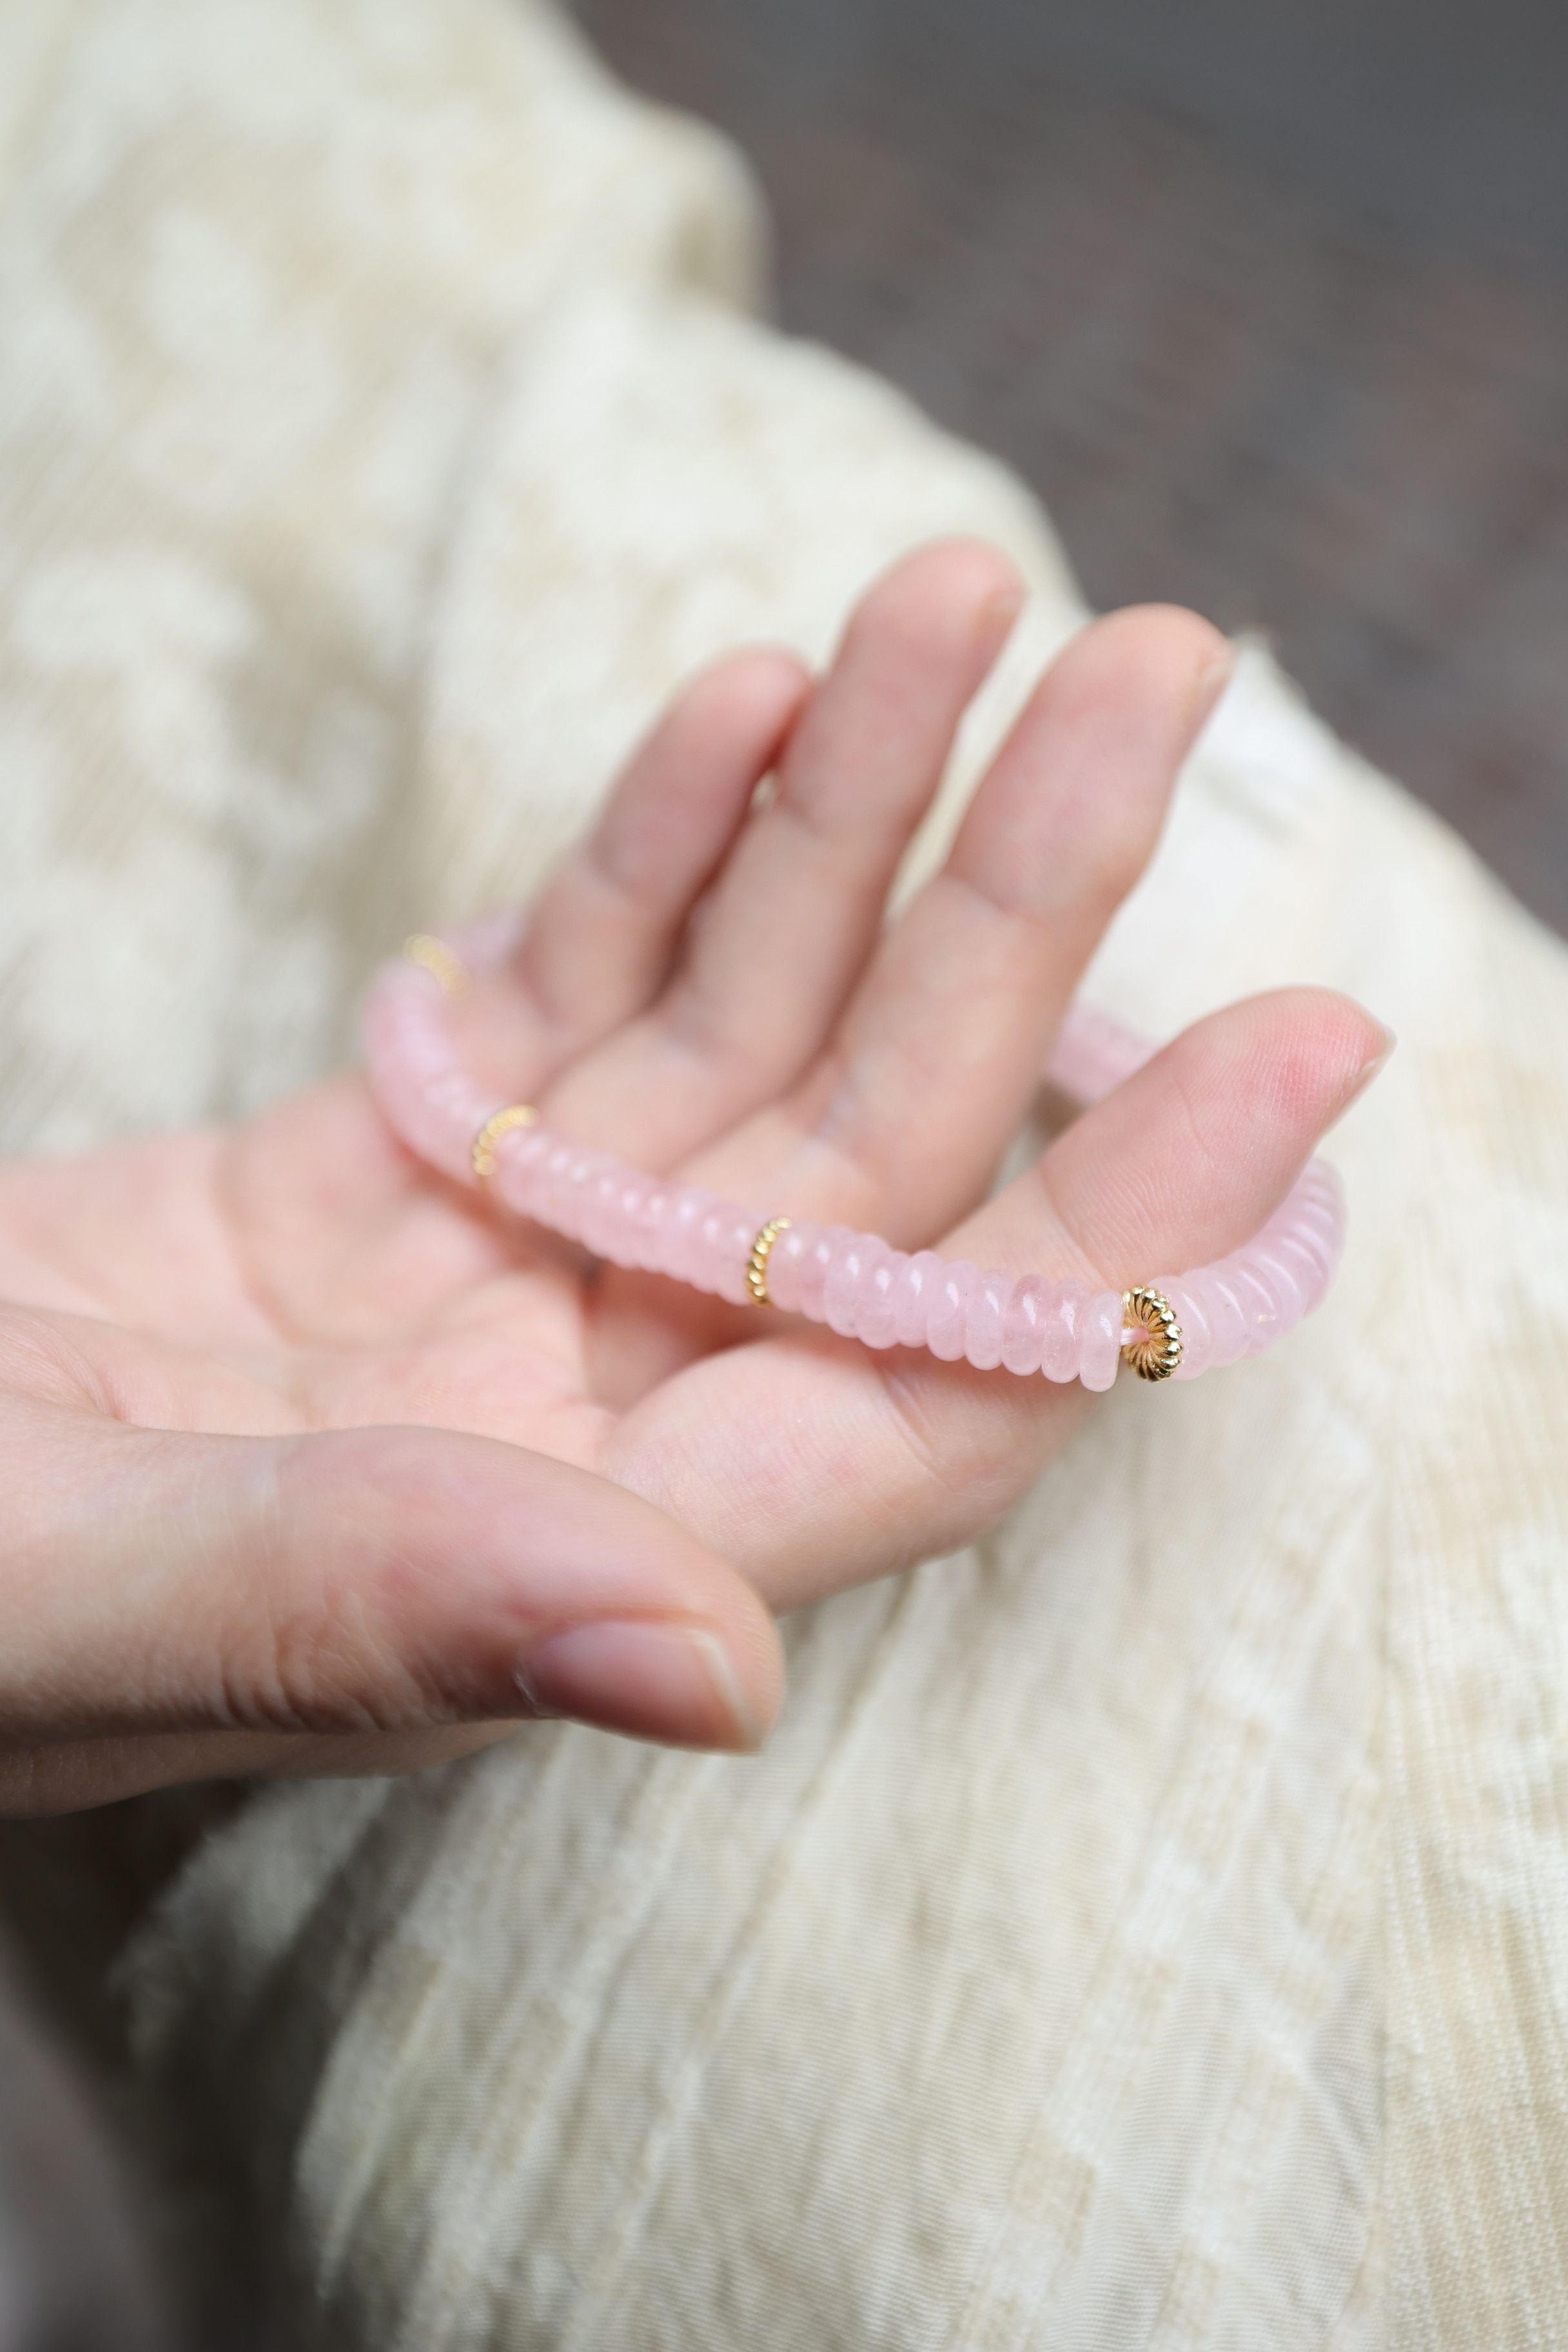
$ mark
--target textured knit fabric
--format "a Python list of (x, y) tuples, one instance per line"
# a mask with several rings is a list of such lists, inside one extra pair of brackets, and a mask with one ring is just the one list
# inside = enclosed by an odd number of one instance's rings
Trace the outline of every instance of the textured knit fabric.
[[(758, 1761), (660, 1755), (570, 1727), (534, 1726), (475, 1762), (407, 1781), (264, 1790), (186, 1864), (126, 1961), (144, 2084), (186, 2120), (216, 2219), (258, 2251), (249, 2342), (345, 2352), (1283, 2352), (1542, 2347), (1568, 2337), (1564, 1688), (1568, 1682), (1568, 961), (1440, 827), (1331, 740), (1254, 653), (1196, 756), (1161, 856), (1098, 961), (1089, 993), (1159, 1034), (1241, 991), (1305, 978), (1352, 990), (1401, 1032), (1393, 1068), (1332, 1141), (1352, 1202), (1349, 1261), (1325, 1311), (1265, 1359), (1173, 1391), (1121, 1383), (1085, 1439), (986, 1541), (796, 1618), (787, 1714)], [(715, 648), (762, 633), (822, 656), (868, 574), (906, 545), (955, 528), (998, 540), (1033, 583), (1031, 613), (975, 717), (921, 856), (929, 860), (977, 759), (1080, 611), (1046, 525), (1016, 483), (830, 354), (787, 345), (745, 314), (760, 243), (749, 183), (720, 143), (616, 92), (540, 0), (14, 0), (0, 14), (0, 1105), (13, 1146), (56, 1146), (251, 1104), (342, 1056), (369, 961), (405, 929), (527, 890), (670, 686)]]

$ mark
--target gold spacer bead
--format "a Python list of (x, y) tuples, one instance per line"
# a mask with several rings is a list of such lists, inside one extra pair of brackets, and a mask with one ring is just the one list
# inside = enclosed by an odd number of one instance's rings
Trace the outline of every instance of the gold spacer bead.
[(421, 967), (433, 978), (450, 999), (466, 993), (470, 983), (468, 970), (457, 953), (437, 936), (426, 933), (414, 933), (404, 942), (402, 952), (405, 958)]
[(747, 1290), (755, 1305), (765, 1307), (773, 1305), (767, 1288), (767, 1265), (772, 1249), (780, 1234), (788, 1228), (792, 1221), (786, 1217), (777, 1217), (767, 1222), (760, 1229), (752, 1244), (747, 1264), (745, 1277)]
[(1123, 1321), (1139, 1327), (1136, 1337), (1123, 1344), (1121, 1357), (1139, 1377), (1152, 1383), (1169, 1379), (1176, 1370), (1182, 1360), (1184, 1342), (1180, 1324), (1166, 1296), (1149, 1286), (1139, 1286), (1122, 1294)]
[(502, 1136), (512, 1129), (535, 1124), (540, 1115), (534, 1107), (523, 1104), (511, 1104), (491, 1115), (478, 1130), (471, 1148), (471, 1164), (475, 1179), (482, 1183), (493, 1174), (496, 1163), (495, 1147)]

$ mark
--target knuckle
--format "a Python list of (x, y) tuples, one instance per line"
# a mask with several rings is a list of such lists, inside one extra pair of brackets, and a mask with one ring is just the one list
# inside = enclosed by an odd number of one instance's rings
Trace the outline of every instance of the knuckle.
[(1108, 816), (1090, 836), (1087, 859), (1089, 887), (1112, 908), (1119, 905), (1142, 877), (1152, 847), (1155, 831), (1153, 821), (1120, 809)]
[(323, 1735), (405, 1731), (458, 1720), (461, 1711), (434, 1675), (423, 1675), (373, 1623), (373, 1610), (332, 1591), (328, 1579), (318, 1591), (266, 1609), (221, 1646), (213, 1663), (213, 1724), (223, 1729)]
[(399, 1591), (419, 1577), (416, 1565), (422, 1504), (419, 1448), (354, 1442), (283, 1449), (279, 1459), (264, 1543), (264, 1572), (241, 1580), (236, 1607), (217, 1628), (211, 1670), (215, 1717), (223, 1727), (321, 1734), (407, 1729), (456, 1719), (460, 1708), (438, 1670), (438, 1662), (403, 1639)]
[(1074, 829), (1076, 838), (1064, 869), (1078, 902), (1103, 921), (1114, 911), (1141, 878), (1154, 846), (1164, 795), (1153, 802), (1145, 794), (1101, 788), (1094, 793)]

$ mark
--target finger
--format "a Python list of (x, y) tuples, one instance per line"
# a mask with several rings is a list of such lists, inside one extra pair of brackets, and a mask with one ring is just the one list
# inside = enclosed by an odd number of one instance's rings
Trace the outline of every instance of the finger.
[[(900, 1246), (925, 1242), (966, 1213), (984, 1192), (1035, 1092), (1049, 1042), (1103, 929), (1151, 856), (1178, 771), (1230, 667), (1226, 641), (1194, 615), (1166, 607), (1116, 614), (1083, 630), (1047, 673), (972, 802), (945, 866), (885, 935), (829, 1050), (789, 1098), (764, 1108), (699, 1160), (690, 1176), (722, 1195), (765, 1202), (777, 1212), (875, 1229)], [(623, 1402), (721, 1339), (738, 1318), (710, 1308), (671, 1317), (666, 1299), (645, 1312), (643, 1287), (621, 1282), (605, 1294), (618, 1312), (596, 1332), (595, 1373)]]
[(776, 1708), (780, 1672), (775, 1632), (742, 1580), (687, 1534), (592, 1475), (492, 1441), (419, 1429), (359, 1431), (299, 1439), (229, 1439), (148, 1433), (32, 1403), (11, 1406), (0, 1446), (10, 1517), (0, 1664), (0, 1738), (13, 1748), (42, 1741), (181, 1731), (401, 1732), (550, 1711), (677, 1745), (754, 1746)]
[(1387, 1055), (1390, 1034), (1362, 1005), (1328, 990), (1300, 988), (1269, 992), (1232, 1006), (1192, 1025), (1067, 1129), (1036, 1163), (957, 1231), (943, 1246), (956, 1255), (1007, 1264), (1010, 1254), (1043, 1247), (1055, 1272), (1089, 1276), (1118, 1290), (1169, 1269), (1194, 1269), (1241, 1245), (1278, 1207), (1325, 1128), (1338, 1118)]
[(687, 687), (629, 761), (598, 818), (535, 902), (510, 974), (574, 1051), (643, 1011), (666, 978), (687, 918), (725, 856), (762, 782), (773, 768), (810, 688), (810, 673), (795, 655), (783, 648), (752, 647), (719, 659)]
[(828, 1054), (790, 1102), (760, 1115), (697, 1171), (698, 1181), (746, 1196), (761, 1185), (784, 1211), (876, 1227), (899, 1244), (924, 1240), (966, 1212), (983, 1192), (1035, 1093), (1049, 1044), (1095, 946), (1152, 856), (1179, 771), (1230, 669), (1229, 647), (1205, 621), (1172, 607), (1114, 614), (1082, 632), (1047, 673), (972, 802), (946, 864), (888, 933)]
[[(700, 1361), (624, 1418), (607, 1467), (731, 1556), (777, 1610), (969, 1540), (1016, 1498), (1092, 1402), (1079, 1387), (937, 1361), (923, 1350), (873, 1351), (801, 1331)], [(1283, 1198), (1321, 1132), (1342, 1114), (1384, 1049), (1385, 1034), (1360, 1007), (1317, 991), (1293, 991), (1237, 1007), (1196, 1025), (1068, 1131), (1039, 1165), (942, 1243), (944, 1255), (1115, 1288), (1163, 1266), (1191, 1267), (1240, 1244)]]
[(703, 909), (688, 953), (660, 1004), (612, 1045), (566, 1073), (546, 1101), (549, 1117), (573, 1134), (609, 1142), (634, 1160), (669, 1166), (795, 1079), (820, 1046), (875, 942), (896, 866), (939, 784), (961, 716), (994, 660), (1022, 600), (1016, 575), (1000, 553), (973, 542), (949, 542), (919, 551), (877, 583), (852, 617), (830, 672), (805, 709), (782, 761), (775, 797), (746, 827)]
[(667, 978), (693, 908), (721, 866), (763, 781), (772, 772), (810, 687), (810, 674), (796, 656), (782, 648), (757, 646), (721, 657), (689, 684), (630, 759), (590, 831), (574, 845), (530, 909), (521, 940), (506, 964), (451, 1008), (465, 1058), (476, 1076), (503, 1096), (533, 1098), (561, 1066), (628, 1023), (654, 999)]

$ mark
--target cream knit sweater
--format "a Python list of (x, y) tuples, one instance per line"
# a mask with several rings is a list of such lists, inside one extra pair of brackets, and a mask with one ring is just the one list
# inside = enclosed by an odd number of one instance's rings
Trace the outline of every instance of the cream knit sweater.
[[(1333, 1142), (1353, 1203), (1350, 1261), (1326, 1311), (1268, 1358), (1184, 1391), (1123, 1393), (990, 1540), (795, 1620), (788, 1713), (759, 1762), (690, 1759), (541, 1726), (468, 1765), (402, 1783), (267, 1790), (185, 1864), (126, 1961), (143, 2079), (202, 2143), (212, 2200), (264, 2253), (253, 2343), (346, 2352), (1260, 2352), (1543, 2347), (1568, 2340), (1568, 962), (1440, 827), (1334, 743), (1253, 653), (1194, 764), (1160, 862), (1101, 955), (1093, 992), (1159, 1034), (1239, 991), (1303, 978), (1352, 990), (1400, 1030), (1402, 1053)], [(1017, 484), (854, 369), (755, 323), (756, 201), (727, 149), (614, 89), (542, 0), (0, 0), (0, 1112), (17, 1149), (243, 1108), (344, 1055), (369, 961), (406, 927), (527, 889), (673, 681), (717, 647), (760, 632), (821, 654), (868, 573), (906, 544), (955, 528), (998, 539), (1034, 584), (1031, 618), (973, 725), (943, 808), (1080, 608), (1045, 522)]]

